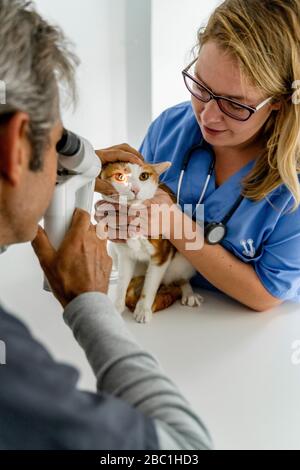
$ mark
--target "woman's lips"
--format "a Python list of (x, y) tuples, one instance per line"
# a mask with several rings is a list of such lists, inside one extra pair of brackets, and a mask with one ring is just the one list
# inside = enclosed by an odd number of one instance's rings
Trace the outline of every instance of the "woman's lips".
[(211, 129), (203, 125), (205, 132), (212, 135), (216, 135), (226, 132), (225, 130), (217, 130)]

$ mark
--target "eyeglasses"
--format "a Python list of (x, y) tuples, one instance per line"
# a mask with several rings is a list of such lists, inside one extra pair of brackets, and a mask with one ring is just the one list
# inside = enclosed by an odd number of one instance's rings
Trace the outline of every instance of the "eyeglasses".
[(217, 101), (218, 106), (223, 113), (232, 118), (239, 121), (247, 121), (254, 113), (258, 111), (270, 101), (273, 97), (270, 97), (265, 100), (256, 107), (255, 108), (238, 102), (227, 97), (221, 96), (215, 94), (209, 89), (197, 80), (194, 76), (189, 73), (189, 69), (195, 64), (198, 59), (195, 59), (192, 63), (187, 66), (182, 72), (186, 87), (189, 91), (194, 97), (202, 102), (207, 103), (213, 99)]

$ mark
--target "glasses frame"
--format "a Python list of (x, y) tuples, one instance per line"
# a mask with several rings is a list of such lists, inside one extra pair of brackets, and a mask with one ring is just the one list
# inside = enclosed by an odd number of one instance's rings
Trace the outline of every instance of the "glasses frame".
[[(210, 102), (212, 99), (216, 100), (220, 110), (226, 115), (233, 119), (238, 121), (243, 122), (247, 121), (252, 115), (258, 111), (263, 107), (269, 102), (271, 101), (273, 97), (268, 98), (261, 103), (254, 107), (241, 103), (237, 101), (221, 95), (217, 95), (199, 81), (188, 72), (194, 63), (199, 59), (197, 58), (191, 62), (182, 72), (183, 78), (186, 86), (188, 90), (191, 94), (193, 96), (200, 101), (206, 103)], [(220, 99), (227, 101), (243, 108), (249, 111), (249, 116), (245, 119), (241, 119), (233, 116), (227, 112), (222, 109), (219, 102)], [(199, 98), (196, 94), (192, 92), (187, 84), (186, 79), (187, 77), (199, 86), (205, 89), (211, 97), (206, 101)]]

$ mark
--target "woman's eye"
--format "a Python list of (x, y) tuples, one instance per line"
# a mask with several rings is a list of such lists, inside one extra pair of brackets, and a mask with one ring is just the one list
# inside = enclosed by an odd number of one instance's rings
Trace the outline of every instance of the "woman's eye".
[(229, 103), (229, 106), (227, 106), (234, 110), (239, 111), (244, 109), (240, 106), (238, 105), (236, 105), (233, 103)]
[(147, 173), (142, 173), (140, 176), (140, 180), (143, 181), (145, 181), (149, 179), (149, 174)]
[(194, 87), (194, 91), (202, 94), (207, 93), (205, 89), (200, 85), (196, 83), (194, 83), (193, 86)]
[(121, 182), (125, 182), (126, 180), (126, 176), (123, 174), (115, 174), (114, 177), (117, 181)]

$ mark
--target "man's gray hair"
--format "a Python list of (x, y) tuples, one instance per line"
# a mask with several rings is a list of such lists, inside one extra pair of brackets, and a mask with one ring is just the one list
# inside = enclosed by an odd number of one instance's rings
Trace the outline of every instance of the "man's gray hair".
[(0, 81), (5, 84), (5, 104), (0, 104), (0, 125), (16, 112), (21, 111), (28, 113), (30, 120), (29, 132), (28, 136), (32, 145), (32, 157), (29, 168), (33, 171), (41, 170), (43, 166), (42, 156), (49, 142), (50, 133), (59, 116), (59, 89), (64, 88), (72, 99), (76, 99), (75, 70), (79, 61), (72, 51), (71, 45), (64, 35), (61, 29), (46, 22), (37, 12), (31, 1), (21, 0), (0, 0)]

